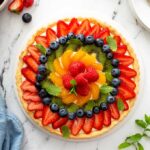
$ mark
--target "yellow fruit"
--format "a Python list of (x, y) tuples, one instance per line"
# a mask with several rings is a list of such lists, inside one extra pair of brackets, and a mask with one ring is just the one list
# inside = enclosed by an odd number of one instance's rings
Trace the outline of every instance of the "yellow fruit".
[(97, 70), (99, 71), (103, 70), (103, 65), (100, 63), (93, 63), (91, 66)]
[(97, 81), (98, 84), (105, 84), (106, 82), (106, 78), (105, 73), (101, 72), (99, 72), (99, 79)]
[(93, 100), (97, 100), (99, 96), (99, 95), (100, 91), (99, 93), (100, 90), (98, 85), (94, 83), (91, 83), (90, 86), (92, 98)]
[(61, 76), (55, 74), (57, 73), (52, 72), (49, 77), (52, 82), (56, 85), (60, 86), (64, 86), (63, 85), (61, 77)]
[(76, 96), (74, 94), (70, 94), (62, 98), (63, 103), (68, 104), (69, 104), (75, 101), (76, 100)]
[(79, 50), (73, 55), (71, 59), (72, 59), (72, 63), (74, 61), (80, 61), (78, 60), (82, 59), (82, 56), (83, 58), (86, 54), (86, 52), (85, 52), (81, 49)]

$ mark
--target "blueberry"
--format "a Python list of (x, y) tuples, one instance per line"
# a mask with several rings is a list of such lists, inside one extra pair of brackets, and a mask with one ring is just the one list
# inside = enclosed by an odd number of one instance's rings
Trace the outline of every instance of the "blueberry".
[(69, 32), (71, 33), (68, 33), (67, 38), (69, 40), (74, 38), (75, 36), (73, 32)]
[(96, 115), (97, 114), (101, 111), (100, 110), (98, 106), (94, 106), (96, 107), (93, 107), (93, 111)]
[(82, 118), (84, 116), (84, 112), (83, 109), (78, 109), (76, 113), (76, 115), (80, 118)]
[(102, 51), (105, 53), (109, 53), (110, 52), (110, 48), (109, 45), (105, 44), (104, 46), (103, 44)]
[(50, 107), (53, 113), (54, 112), (58, 112), (59, 110), (59, 106), (57, 104), (53, 103)]
[(68, 113), (68, 117), (70, 120), (74, 120), (76, 116), (76, 113), (72, 112), (70, 112)]
[(25, 13), (24, 15), (23, 13), (22, 19), (25, 23), (29, 23), (32, 19), (32, 18), (31, 14), (27, 13)]
[(59, 108), (59, 113), (60, 117), (64, 117), (67, 116), (68, 113), (66, 109), (65, 108), (61, 108), (60, 110)]
[(87, 118), (91, 118), (93, 116), (93, 112), (91, 110), (88, 110), (87, 112), (86, 110), (86, 114)]
[(52, 52), (53, 51), (49, 48), (47, 48), (46, 51), (46, 56), (49, 56)]
[(110, 104), (114, 103), (116, 99), (115, 98), (114, 96), (110, 95), (106, 98), (106, 101)]
[(107, 103), (103, 102), (100, 104), (100, 109), (104, 111), (108, 109), (108, 107)]
[(116, 78), (113, 78), (111, 82), (112, 86), (117, 87), (119, 86), (121, 82), (120, 79)]
[(37, 83), (36, 81), (35, 86), (39, 91), (41, 88), (41, 84), (38, 82)]
[(85, 39), (83, 34), (80, 34), (76, 35), (76, 38), (80, 40), (82, 42), (84, 42)]
[(40, 57), (40, 62), (44, 64), (45, 63), (47, 62), (47, 57), (46, 56), (42, 54)]
[(96, 46), (101, 47), (102, 47), (104, 43), (102, 39), (99, 38), (95, 40), (95, 42)]
[(117, 88), (113, 88), (111, 92), (110, 92), (112, 96), (116, 96), (118, 93), (118, 89)]
[(88, 36), (86, 36), (85, 39), (85, 43), (88, 44), (93, 44), (94, 42), (94, 37), (90, 35)]
[(43, 89), (42, 88), (39, 92), (39, 96), (42, 98), (46, 97), (47, 96), (47, 92)]
[(43, 80), (44, 80), (44, 76), (43, 75), (38, 73), (36, 76), (36, 80), (39, 82)]
[(111, 64), (113, 65), (111, 66), (118, 67), (119, 63), (119, 60), (117, 59), (112, 59)]
[(42, 101), (44, 105), (49, 105), (51, 101), (51, 98), (50, 97), (46, 97), (42, 99)]
[(111, 72), (112, 76), (115, 77), (119, 77), (120, 73), (120, 70), (117, 68), (113, 68)]
[(50, 49), (54, 50), (58, 49), (59, 45), (60, 44), (56, 41), (52, 42), (50, 45)]
[(64, 36), (63, 36), (59, 38), (59, 43), (63, 45), (65, 45), (67, 41), (67, 38)]
[(38, 67), (38, 70), (40, 74), (42, 74), (46, 73), (46, 68), (44, 64), (40, 64)]
[(106, 55), (108, 59), (112, 59), (113, 58), (113, 54), (114, 53), (110, 52)]

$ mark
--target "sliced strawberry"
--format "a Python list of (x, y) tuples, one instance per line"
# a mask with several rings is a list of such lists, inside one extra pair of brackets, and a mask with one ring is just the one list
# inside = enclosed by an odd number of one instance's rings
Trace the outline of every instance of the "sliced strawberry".
[(23, 91), (27, 91), (33, 93), (37, 93), (38, 91), (33, 83), (30, 82), (26, 80), (24, 81), (23, 81), (20, 87)]
[(102, 29), (99, 35), (99, 38), (103, 39), (107, 39), (105, 38), (110, 35), (110, 32), (108, 28), (103, 28), (105, 29)]
[(94, 128), (98, 130), (101, 130), (103, 126), (104, 116), (103, 112), (102, 111), (98, 114), (93, 115), (95, 116)]
[(29, 67), (36, 73), (38, 72), (38, 65), (34, 59), (29, 55), (27, 55), (23, 57), (23, 60), (27, 65)]
[(111, 112), (111, 117), (114, 119), (119, 119), (120, 118), (120, 114), (116, 103), (112, 103), (114, 104), (109, 104), (109, 108)]
[(65, 74), (65, 76), (64, 74), (62, 78), (64, 87), (69, 90), (72, 86), (71, 81), (71, 80), (75, 79), (69, 74)]
[(78, 86), (77, 84), (76, 90), (77, 94), (81, 95), (82, 96), (87, 96), (89, 93), (90, 89), (88, 84), (83, 86)]
[(124, 55), (125, 54), (127, 50), (127, 46), (125, 45), (119, 45), (116, 52), (112, 53), (115, 55), (113, 56), (118, 55)]
[(101, 28), (99, 24), (95, 24), (90, 30), (91, 31), (87, 32), (86, 37), (87, 35), (91, 35), (95, 38), (98, 38), (100, 35)]
[(65, 125), (66, 126), (70, 129), (71, 129), (74, 122), (74, 120), (68, 120)]
[(83, 131), (87, 134), (91, 133), (94, 123), (94, 117), (90, 118), (86, 118), (83, 126)]
[(114, 38), (116, 40), (117, 46), (120, 46), (121, 40), (120, 36), (119, 35), (115, 35)]
[(120, 65), (119, 64), (119, 68), (121, 72), (121, 76), (124, 76), (130, 78), (135, 77), (137, 74), (135, 70), (131, 68)]
[(28, 104), (27, 109), (30, 111), (43, 110), (44, 105), (42, 104), (44, 103), (38, 102), (31, 102), (29, 103)]
[(39, 44), (40, 44), (46, 48), (49, 46), (48, 43), (47, 38), (44, 36), (36, 36), (35, 39), (36, 43)]
[(46, 31), (47, 44), (48, 42), (49, 46), (51, 42), (56, 41), (57, 37), (57, 36), (54, 30), (50, 28), (49, 27)]
[(57, 113), (53, 113), (48, 106), (44, 106), (43, 113), (42, 122), (43, 126), (46, 126), (57, 121), (59, 119), (59, 115)]
[(79, 73), (81, 74), (78, 74), (75, 78), (77, 85), (78, 86), (87, 86), (88, 84), (88, 80), (84, 77), (84, 73)]
[(24, 91), (22, 96), (24, 100), (28, 101), (37, 102), (41, 102), (41, 98), (39, 97), (37, 93), (25, 92)]
[(40, 62), (39, 63), (40, 54), (39, 50), (33, 45), (30, 45), (30, 47), (29, 45), (27, 49), (28, 51), (35, 61), (39, 64)]
[(84, 19), (86, 20), (83, 20), (76, 32), (76, 34), (82, 34), (86, 35), (87, 33), (88, 32), (89, 32), (91, 28), (90, 23), (88, 19)]
[(57, 36), (59, 37), (67, 35), (69, 31), (69, 27), (68, 26), (64, 21), (60, 20), (57, 22)]
[(74, 121), (74, 122), (71, 129), (71, 133), (75, 136), (78, 134), (83, 127), (85, 120), (85, 118), (76, 118)]
[(23, 3), (26, 8), (27, 6), (27, 8), (32, 6), (34, 2), (34, 0), (23, 0)]
[(52, 124), (52, 127), (55, 129), (62, 127), (67, 121), (69, 119), (66, 117), (64, 118), (59, 118), (57, 121)]
[(79, 25), (78, 20), (76, 18), (72, 18), (69, 24), (69, 32), (76, 33), (77, 28), (78, 30)]
[(37, 110), (39, 111), (35, 111), (34, 116), (35, 120), (36, 119), (42, 118), (43, 112), (42, 110)]
[(26, 79), (33, 83), (37, 82), (36, 81), (36, 75), (30, 68), (26, 67), (27, 68), (22, 68), (21, 72)]
[(8, 9), (10, 12), (13, 12), (18, 14), (19, 13), (23, 10), (23, 0), (14, 0), (9, 4)]
[(105, 112), (104, 110), (104, 120), (103, 124), (106, 126), (109, 126), (111, 123), (111, 114), (110, 110), (106, 110)]

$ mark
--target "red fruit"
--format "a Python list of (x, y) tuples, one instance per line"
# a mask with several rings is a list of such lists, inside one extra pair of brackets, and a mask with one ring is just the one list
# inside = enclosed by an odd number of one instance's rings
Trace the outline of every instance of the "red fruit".
[(93, 115), (95, 116), (94, 128), (98, 130), (101, 130), (103, 126), (104, 115), (103, 112), (101, 112), (98, 114)]
[(39, 44), (40, 44), (46, 48), (49, 46), (48, 43), (47, 38), (44, 36), (36, 36), (35, 39), (36, 43)]
[(112, 53), (114, 54), (114, 57), (120, 55), (124, 55), (125, 54), (127, 50), (127, 46), (125, 45), (119, 45), (116, 52)]
[(124, 76), (130, 78), (135, 77), (137, 74), (135, 70), (131, 68), (120, 65), (119, 64), (119, 68), (121, 72), (121, 76)]
[(71, 129), (71, 133), (75, 136), (79, 133), (83, 126), (85, 121), (85, 118), (76, 118), (74, 121), (74, 122)]
[(86, 73), (84, 73), (84, 77), (89, 81), (87, 82), (94, 82), (98, 80), (99, 76), (97, 72), (94, 68), (91, 67), (87, 67), (86, 69)]
[(47, 44), (48, 42), (49, 46), (51, 42), (56, 41), (57, 37), (57, 36), (54, 30), (50, 28), (49, 27), (46, 31)]
[(30, 111), (43, 110), (44, 105), (40, 102), (30, 102), (27, 107), (28, 110)]
[(87, 134), (91, 133), (94, 123), (94, 117), (90, 118), (86, 118), (83, 126), (83, 131)]
[(41, 102), (41, 98), (39, 97), (37, 93), (25, 92), (24, 92), (22, 96), (24, 100), (28, 101), (37, 102)]
[(76, 33), (77, 28), (78, 30), (79, 25), (78, 20), (76, 18), (72, 18), (69, 24), (69, 32)]
[(65, 125), (66, 126), (70, 129), (71, 129), (74, 122), (74, 120), (68, 120)]
[(106, 126), (109, 126), (111, 123), (111, 114), (110, 110), (106, 110), (105, 112), (104, 110), (104, 120), (103, 124)]
[(81, 62), (76, 61), (72, 63), (69, 65), (69, 71), (74, 78), (77, 74), (78, 74), (85, 71), (85, 65)]
[(116, 103), (112, 103), (114, 104), (109, 104), (109, 108), (111, 112), (111, 117), (114, 119), (119, 119), (120, 118), (120, 114)]
[(66, 117), (64, 118), (59, 118), (57, 121), (52, 124), (52, 127), (55, 129), (62, 127), (67, 121), (69, 119)]
[(116, 35), (114, 37), (115, 41), (116, 39), (117, 46), (120, 46), (121, 40), (120, 36)]
[(28, 65), (26, 66), (30, 67), (36, 74), (38, 70), (38, 64), (36, 62), (31, 56), (27, 55), (23, 57), (23, 61)]
[(85, 86), (77, 86), (76, 89), (77, 94), (81, 95), (82, 96), (87, 96), (89, 93), (90, 89), (88, 85), (83, 85)]
[(42, 110), (37, 110), (39, 111), (35, 111), (34, 116), (35, 120), (36, 119), (42, 118), (43, 112)]
[(99, 38), (103, 39), (107, 39), (105, 38), (110, 35), (110, 32), (108, 28), (103, 28), (105, 29), (102, 29), (99, 35)]
[(59, 115), (57, 113), (53, 113), (48, 106), (44, 106), (43, 112), (42, 121), (43, 126), (46, 126), (57, 121), (59, 119)]
[(76, 32), (76, 34), (82, 34), (86, 35), (87, 33), (88, 32), (89, 32), (91, 28), (90, 23), (88, 19), (85, 19), (85, 21), (84, 19), (78, 28)]
[(8, 9), (10, 11), (18, 14), (19, 13), (23, 10), (23, 0), (14, 0), (9, 4)]
[(75, 78), (77, 85), (78, 86), (87, 86), (88, 84), (88, 80), (84, 77), (84, 73), (79, 73), (81, 74), (78, 74)]
[(23, 3), (26, 8), (27, 6), (27, 8), (32, 6), (34, 2), (34, 0), (23, 0), (24, 3)]
[(64, 74), (62, 78), (64, 87), (69, 90), (72, 86), (73, 85), (69, 82), (74, 79), (70, 74), (66, 74), (65, 76)]
[(21, 72), (26, 79), (33, 83), (37, 82), (36, 81), (36, 75), (30, 68), (26, 67), (27, 68), (22, 68)]
[(57, 22), (57, 36), (59, 37), (67, 35), (69, 30), (68, 28), (70, 28), (68, 26), (64, 21), (60, 20)]

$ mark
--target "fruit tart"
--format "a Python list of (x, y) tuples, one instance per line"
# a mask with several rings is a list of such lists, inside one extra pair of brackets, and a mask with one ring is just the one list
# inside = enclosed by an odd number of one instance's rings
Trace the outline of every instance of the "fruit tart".
[(16, 75), (16, 83), (20, 100), (24, 110), (37, 125), (49, 132), (56, 135), (71, 139), (84, 139), (96, 137), (101, 135), (112, 129), (115, 126), (130, 112), (135, 102), (138, 90), (139, 78), (139, 68), (138, 61), (131, 46), (121, 34), (115, 29), (109, 25), (93, 18), (67, 18), (58, 21), (38, 30), (32, 37), (27, 44), (25, 50), (20, 54)]

